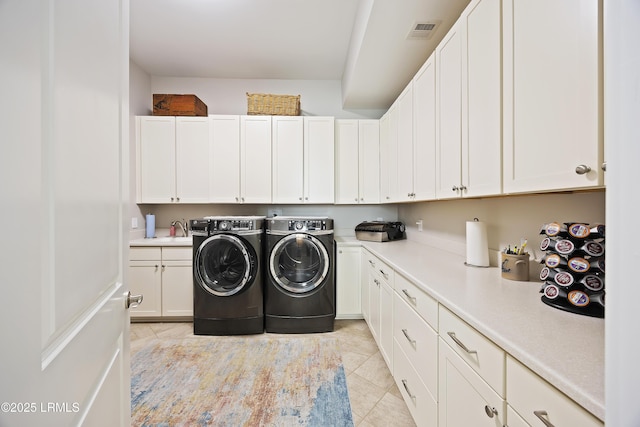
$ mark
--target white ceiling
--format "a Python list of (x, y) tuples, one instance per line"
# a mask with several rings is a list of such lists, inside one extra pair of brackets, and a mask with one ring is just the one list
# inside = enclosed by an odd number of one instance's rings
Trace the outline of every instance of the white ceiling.
[[(470, 0), (131, 0), (130, 57), (137, 64), (152, 76), (254, 79), (315, 80), (342, 80), (344, 109), (387, 109), (453, 24)], [(412, 39), (407, 37), (416, 22), (432, 20), (442, 21), (429, 40)]]

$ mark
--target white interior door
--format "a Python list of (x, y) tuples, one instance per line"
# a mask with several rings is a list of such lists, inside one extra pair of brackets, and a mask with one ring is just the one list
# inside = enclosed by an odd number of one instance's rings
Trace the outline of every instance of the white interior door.
[(0, 358), (0, 426), (130, 425), (130, 398), (128, 340), (128, 313), (125, 309), (126, 282), (123, 273), (128, 231), (123, 220), (128, 194), (128, 0), (111, 1), (61, 0), (41, 1), (8, 0), (0, 2), (0, 91), (5, 101), (0, 104), (0, 132), (4, 154), (0, 158), (1, 195), (3, 203), (0, 218), (5, 226), (2, 248), (2, 297), (0, 301), (0, 337), (4, 346)]

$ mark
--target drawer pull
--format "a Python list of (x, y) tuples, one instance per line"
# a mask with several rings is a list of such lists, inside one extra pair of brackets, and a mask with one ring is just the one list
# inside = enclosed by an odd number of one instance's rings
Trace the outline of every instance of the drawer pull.
[(534, 411), (534, 415), (539, 419), (540, 419), (543, 424), (547, 427), (554, 427), (554, 425), (545, 418), (548, 414), (547, 411), (541, 410), (537, 410), (539, 411)]
[(375, 264), (372, 260), (368, 260), (368, 262), (369, 262), (371, 266), (375, 268)]
[(386, 278), (384, 279), (388, 279), (388, 274), (386, 273), (381, 269), (379, 269), (379, 272)]
[(416, 297), (412, 296), (408, 293), (407, 289), (402, 289), (403, 295), (404, 293), (406, 297), (413, 302), (414, 306), (417, 302)]
[(374, 283), (378, 286), (380, 285), (380, 282), (376, 279), (374, 279)]
[(411, 339), (411, 338), (408, 333), (407, 329), (402, 329), (402, 331), (407, 340), (415, 347), (416, 345), (416, 341)]
[(456, 337), (454, 332), (447, 332), (447, 333), (456, 344), (466, 352), (470, 354), (475, 353), (477, 354), (477, 351), (473, 350), (470, 350)]
[(491, 407), (487, 405), (485, 405), (484, 409), (486, 414), (489, 418), (493, 418), (496, 415), (498, 415), (498, 411), (493, 407)]
[(408, 387), (407, 382), (408, 381), (404, 379), (403, 378), (402, 383), (409, 397), (415, 402), (416, 398), (416, 396), (412, 394)]

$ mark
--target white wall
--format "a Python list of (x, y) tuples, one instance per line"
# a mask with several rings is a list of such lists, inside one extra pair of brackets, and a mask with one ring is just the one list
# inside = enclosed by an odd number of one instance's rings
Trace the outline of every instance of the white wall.
[[(151, 76), (153, 93), (185, 94), (195, 94), (207, 105), (209, 114), (247, 114), (247, 100), (246, 93), (265, 93), (295, 95), (301, 95), (301, 115), (316, 116), (333, 116), (340, 119), (380, 118), (385, 110), (361, 110), (347, 111), (342, 108), (342, 101), (341, 82), (337, 80), (288, 80), (266, 79), (224, 79), (202, 78), (184, 78)], [(148, 98), (148, 106), (152, 109), (152, 97)]]

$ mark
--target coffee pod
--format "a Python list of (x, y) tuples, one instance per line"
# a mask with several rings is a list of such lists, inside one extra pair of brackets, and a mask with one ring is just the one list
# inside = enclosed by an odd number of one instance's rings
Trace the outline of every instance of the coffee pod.
[(566, 267), (568, 263), (567, 258), (556, 253), (547, 253), (541, 261), (544, 265), (550, 268), (555, 268)]
[(569, 259), (567, 263), (570, 270), (577, 273), (585, 273), (589, 271), (593, 271), (604, 272), (605, 268), (605, 263), (604, 259), (588, 260), (584, 258), (580, 257), (574, 257)]
[(595, 241), (589, 240), (578, 246), (577, 245), (573, 253), (575, 255), (580, 255), (594, 257), (598, 257), (603, 256), (605, 251), (605, 247), (603, 243)]
[(556, 252), (560, 254), (567, 255), (572, 253), (575, 249), (574, 243), (567, 239), (561, 239), (563, 238), (556, 239), (547, 237), (542, 240), (540, 245), (540, 249), (544, 251), (551, 250)]
[(573, 275), (566, 271), (559, 271), (548, 267), (544, 267), (540, 273), (540, 279), (543, 281), (552, 281), (560, 286), (564, 287), (568, 287), (572, 285), (575, 281)]
[(544, 234), (549, 237), (568, 236), (567, 225), (556, 222), (550, 222), (552, 223), (544, 224), (542, 227), (539, 234)]
[(541, 292), (545, 295), (544, 296), (551, 300), (555, 299), (559, 297), (566, 297), (567, 293), (556, 285), (554, 284), (546, 284)]
[(572, 305), (579, 307), (585, 307), (590, 304), (590, 299), (589, 295), (585, 292), (580, 290), (573, 290), (567, 293), (567, 299)]
[(565, 223), (566, 229), (570, 236), (576, 239), (584, 239), (589, 238), (594, 239), (605, 238), (605, 226), (600, 224), (596, 225), (592, 225), (581, 223)]
[(580, 284), (590, 291), (598, 292), (604, 290), (604, 280), (599, 276), (592, 274), (588, 274), (581, 278), (578, 282)]

